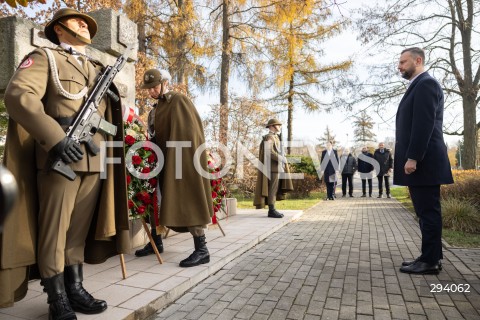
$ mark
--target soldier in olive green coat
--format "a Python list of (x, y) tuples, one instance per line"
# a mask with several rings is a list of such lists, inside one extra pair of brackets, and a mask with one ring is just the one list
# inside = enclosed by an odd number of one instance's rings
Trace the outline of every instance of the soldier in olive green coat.
[(276, 200), (284, 200), (286, 193), (293, 190), (293, 186), (290, 175), (287, 159), (284, 155), (280, 136), (282, 123), (278, 120), (274, 118), (269, 120), (265, 127), (269, 129), (269, 133), (262, 138), (262, 142), (259, 149), (259, 160), (265, 164), (269, 175), (269, 177), (259, 169), (257, 175), (257, 179), (254, 200), (254, 206), (258, 209), (264, 209), (266, 202), (269, 208), (268, 213), (268, 217), (275, 218), (282, 218), (284, 215), (276, 210), (275, 206)]
[[(99, 63), (86, 56), (85, 48), (98, 29), (94, 19), (73, 9), (65, 8), (57, 11), (45, 28), (45, 36), (59, 47), (55, 49), (36, 49), (25, 58), (10, 81), (5, 94), (5, 104), (10, 117), (5, 158), (5, 165), (12, 171), (19, 185), (21, 198), (6, 222), (6, 227), (1, 239), (0, 292), (0, 306), (8, 306), (26, 295), (28, 275), (33, 269), (28, 267), (37, 263), (41, 282), (48, 295), (49, 319), (77, 319), (74, 311), (90, 314), (102, 313), (107, 307), (107, 302), (92, 297), (83, 287), (83, 262), (98, 263), (119, 252), (126, 252), (128, 242), (120, 243), (128, 233), (128, 220), (125, 165), (107, 166), (107, 180), (100, 180), (101, 163), (100, 156), (88, 153), (83, 145), (66, 136), (65, 128), (72, 123), (97, 75), (101, 70)], [(113, 104), (106, 97), (98, 107), (98, 114), (117, 126), (116, 140), (123, 141), (123, 126), (120, 103)], [(50, 169), (51, 161), (60, 158), (75, 171), (77, 177), (71, 181)], [(121, 158), (124, 165), (123, 148), (107, 148), (107, 156)], [(97, 147), (108, 138), (98, 132), (92, 138)]]
[[(158, 176), (159, 185), (161, 196), (160, 215), (160, 224), (178, 232), (190, 232), (194, 238), (195, 251), (187, 258), (180, 262), (180, 267), (190, 267), (208, 263), (210, 258), (205, 239), (204, 229), (211, 221), (213, 210), (210, 181), (201, 171), (208, 174), (206, 151), (196, 153), (205, 143), (205, 139), (202, 122), (199, 115), (190, 99), (181, 93), (167, 90), (171, 77), (166, 70), (149, 69), (145, 74), (142, 88), (148, 90), (150, 96), (158, 100), (153, 112), (154, 132), (155, 143), (159, 146), (164, 156), (165, 161), (164, 166)], [(181, 152), (181, 156), (177, 155)]]

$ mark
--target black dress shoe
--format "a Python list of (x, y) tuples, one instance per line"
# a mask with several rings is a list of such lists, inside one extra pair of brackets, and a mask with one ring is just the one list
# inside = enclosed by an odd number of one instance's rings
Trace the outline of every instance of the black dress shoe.
[(364, 194), (360, 197), (366, 197), (366, 194)]
[(327, 199), (329, 200), (336, 200), (332, 197), (331, 197), (329, 198)]
[(438, 274), (440, 271), (438, 264), (434, 264), (432, 265), (425, 262), (418, 261), (408, 266), (401, 266), (400, 271), (404, 273), (415, 274)]
[(351, 193), (349, 196), (350, 197), (354, 197)]
[(345, 193), (343, 196), (342, 194), (342, 197), (346, 197)]
[[(417, 262), (420, 258), (419, 257), (414, 260), (407, 260), (402, 262), (402, 266), (409, 266)], [(438, 263), (438, 268), (441, 272), (442, 268), (442, 263), (440, 260)]]
[(387, 194), (387, 198), (391, 198), (391, 195), (389, 194)]
[(380, 194), (380, 196), (379, 194), (377, 198), (383, 198), (383, 195)]
[[(150, 242), (148, 242), (144, 247), (144, 248), (136, 250), (135, 252), (135, 256), (140, 257), (147, 256), (155, 253), (155, 252)], [(161, 239), (161, 236), (157, 236), (154, 240), (156, 244), (157, 249), (159, 253), (163, 253), (164, 251), (163, 243)]]

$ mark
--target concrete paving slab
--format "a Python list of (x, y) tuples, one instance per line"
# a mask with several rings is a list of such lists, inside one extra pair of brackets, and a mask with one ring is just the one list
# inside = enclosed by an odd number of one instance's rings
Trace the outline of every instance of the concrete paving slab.
[[(237, 210), (237, 214), (220, 221), (222, 227), (226, 234), (225, 238), (217, 227), (206, 230), (207, 245), (211, 255), (211, 262), (201, 266), (190, 268), (179, 268), (178, 263), (194, 251), (193, 240), (190, 234), (182, 234), (171, 232), (164, 241), (165, 252), (161, 254), (164, 264), (160, 265), (154, 255), (138, 258), (132, 253), (124, 256), (126, 262), (127, 278), (123, 280), (118, 256), (114, 257), (99, 265), (84, 265), (84, 287), (97, 298), (106, 300), (109, 307), (104, 313), (97, 315), (76, 314), (79, 319), (109, 320), (114, 319), (144, 319), (163, 308), (202, 281), (213, 275), (226, 265), (288, 223), (299, 218), (303, 212), (296, 210), (281, 211), (286, 215), (283, 219), (277, 219), (267, 218), (267, 210)], [(0, 320), (7, 319), (48, 319), (48, 313), (47, 296), (43, 291), (38, 280), (30, 281), (28, 295), (21, 301), (16, 303), (13, 307), (0, 309)], [(247, 307), (242, 314), (247, 315), (252, 311)], [(179, 312), (176, 317), (184, 314)]]

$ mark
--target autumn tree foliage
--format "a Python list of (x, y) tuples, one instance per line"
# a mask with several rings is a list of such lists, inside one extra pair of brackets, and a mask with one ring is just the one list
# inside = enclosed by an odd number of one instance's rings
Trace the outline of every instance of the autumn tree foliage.
[[(315, 111), (320, 110), (328, 104), (323, 101), (311, 91), (325, 91), (332, 87), (332, 83), (338, 74), (349, 69), (352, 63), (350, 60), (328, 63), (322, 63), (320, 58), (324, 55), (325, 49), (322, 45), (326, 40), (339, 34), (347, 23), (345, 20), (331, 21), (331, 3), (326, 1), (302, 0), (275, 1), (265, 0), (260, 2), (264, 4), (271, 4), (260, 14), (266, 28), (265, 39), (265, 48), (268, 52), (271, 71), (273, 76), (269, 79), (272, 86), (276, 88), (277, 94), (272, 98), (272, 102), (279, 108), (287, 111), (288, 140), (292, 141), (293, 129), (292, 124), (295, 105), (309, 111)], [(286, 153), (290, 153), (289, 148)]]
[[(243, 186), (243, 191), (254, 192), (257, 171), (256, 167), (250, 161), (245, 158), (239, 158), (237, 155), (251, 153), (254, 157), (258, 157), (259, 146), (262, 140), (262, 136), (269, 132), (265, 128), (268, 119), (272, 117), (272, 113), (259, 99), (234, 96), (231, 100), (229, 111), (229, 142), (227, 148), (233, 161), (230, 172), (226, 179), (229, 184), (238, 184)], [(204, 122), (206, 136), (210, 138), (212, 143), (219, 141), (220, 129), (220, 124), (218, 120), (220, 105), (218, 104), (212, 106), (211, 110)], [(237, 171), (240, 167), (242, 171), (240, 176)]]
[[(205, 9), (208, 15), (208, 25), (211, 29), (212, 35), (211, 40), (215, 47), (214, 55), (211, 60), (217, 65), (215, 81), (218, 85), (220, 106), (219, 111), (220, 132), (219, 139), (226, 146), (230, 140), (229, 133), (229, 104), (231, 99), (230, 86), (230, 81), (236, 75), (237, 80), (248, 88), (249, 95), (256, 96), (262, 84), (263, 61), (257, 57), (262, 48), (258, 41), (259, 37), (255, 32), (259, 26), (258, 16), (263, 8), (256, 0), (209, 0)], [(235, 95), (239, 91), (234, 89), (231, 94)]]
[[(122, 5), (121, 0), (100, 0), (96, 1), (88, 0), (54, 0), (50, 1), (42, 0), (0, 0), (0, 3), (6, 2), (9, 6), (0, 5), (0, 17), (9, 16), (16, 16), (29, 19), (39, 24), (44, 25), (60, 7), (68, 7), (76, 9), (82, 12), (88, 12), (106, 8), (111, 8), (119, 11)], [(30, 10), (26, 10), (27, 7)]]

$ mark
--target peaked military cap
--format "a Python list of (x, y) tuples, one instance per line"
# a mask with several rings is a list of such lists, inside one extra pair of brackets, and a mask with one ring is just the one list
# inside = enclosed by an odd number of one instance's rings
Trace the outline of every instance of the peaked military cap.
[(71, 8), (61, 8), (55, 13), (53, 17), (46, 25), (44, 31), (46, 37), (52, 42), (58, 45), (60, 44), (57, 35), (54, 30), (55, 24), (61, 19), (68, 17), (79, 17), (85, 20), (87, 24), (91, 40), (95, 36), (98, 27), (96, 22), (93, 18), (88, 15)]

